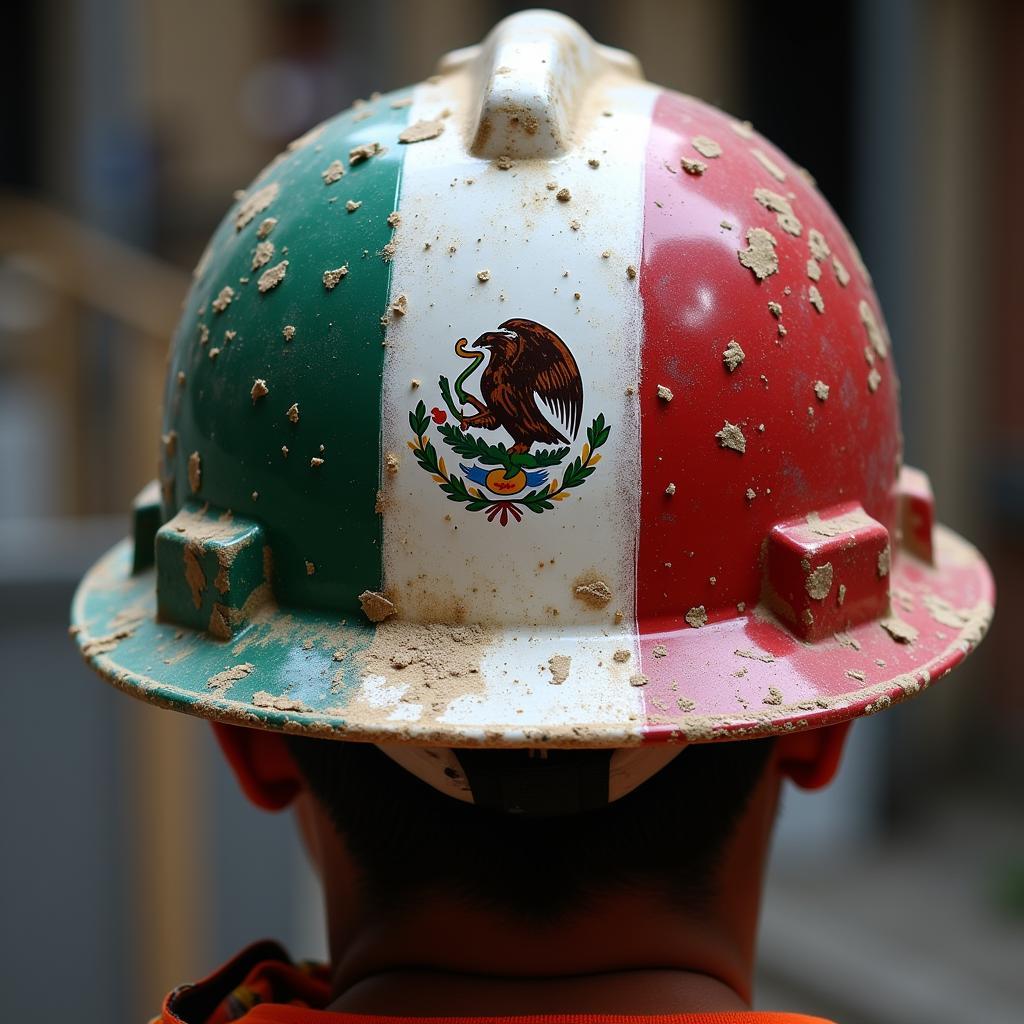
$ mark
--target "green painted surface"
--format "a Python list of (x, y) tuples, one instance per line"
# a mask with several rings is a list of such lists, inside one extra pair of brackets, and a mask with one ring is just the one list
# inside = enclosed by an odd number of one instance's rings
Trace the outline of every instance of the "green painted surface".
[[(394, 235), (387, 219), (397, 205), (404, 148), (396, 139), (407, 120), (408, 108), (392, 109), (395, 93), (329, 120), (315, 137), (264, 169), (218, 227), (190, 294), (171, 351), (163, 431), (177, 437), (163, 448), (164, 519), (193, 497), (219, 511), (230, 510), (262, 523), (273, 554), (273, 589), (281, 606), (329, 609), (342, 615), (359, 613), (358, 593), (381, 586), (381, 522), (374, 509), (380, 477), (380, 415), (383, 329), (380, 320), (387, 307), (391, 268), (379, 253)], [(239, 229), (235, 223), (246, 198), (275, 183), (278, 195)], [(260, 224), (268, 217), (277, 221), (265, 239), (275, 250), (265, 265), (252, 269)], [(274, 288), (258, 292), (260, 274), (287, 259), (286, 275)], [(385, 151), (353, 165), (349, 159), (352, 147), (379, 142)], [(348, 264), (349, 272), (332, 290), (324, 287), (323, 272)], [(200, 484), (192, 493), (188, 460), (194, 451), (200, 456)], [(340, 159), (345, 175), (328, 185), (321, 174)], [(230, 303), (219, 313), (213, 303), (226, 286), (234, 290)], [(255, 379), (265, 380), (268, 393), (254, 400), (251, 394)], [(345, 208), (348, 199), (362, 204), (351, 213)], [(287, 342), (282, 331), (294, 326), (294, 337)], [(297, 402), (297, 423), (286, 413)]]
[(221, 640), (233, 636), (243, 627), (242, 610), (246, 602), (264, 582), (264, 531), (258, 522), (235, 515), (221, 518), (216, 512), (187, 503), (182, 510), (157, 531), (155, 549), (157, 606), (159, 618), (164, 621), (210, 632)]
[[(132, 544), (126, 539), (110, 551), (90, 571), (77, 592), (72, 609), (76, 638), (84, 656), (105, 679), (139, 698), (200, 716), (274, 728), (293, 723), (320, 735), (344, 735), (348, 724), (344, 707), (361, 678), (361, 653), (374, 638), (374, 627), (360, 615), (347, 621), (322, 612), (268, 608), (227, 642), (211, 638), (207, 633), (160, 621), (155, 614), (155, 582), (153, 569), (132, 575)], [(236, 679), (220, 675), (233, 668)]]

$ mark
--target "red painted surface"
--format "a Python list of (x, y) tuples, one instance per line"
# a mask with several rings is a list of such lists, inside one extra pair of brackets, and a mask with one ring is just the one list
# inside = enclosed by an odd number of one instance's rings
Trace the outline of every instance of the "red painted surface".
[[(899, 645), (874, 621), (859, 627), (861, 652), (842, 647), (831, 637), (811, 647), (755, 608), (762, 595), (762, 547), (775, 525), (844, 503), (855, 503), (896, 536), (901, 441), (894, 362), (874, 352), (859, 309), (864, 300), (885, 332), (879, 304), (839, 220), (802, 171), (762, 137), (737, 134), (729, 117), (691, 98), (665, 92), (655, 105), (646, 159), (641, 292), (644, 308), (641, 395), (641, 521), (638, 548), (637, 616), (650, 732), (659, 734), (680, 719), (678, 700), (694, 701), (693, 715), (771, 715), (777, 722), (841, 717), (834, 702), (930, 663), (937, 672), (955, 656), (944, 653), (956, 629), (933, 636), (935, 623), (919, 604), (926, 589), (962, 609), (992, 598), (991, 578), (980, 559), (939, 574), (902, 556), (893, 544), (891, 581), (897, 586), (918, 586), (917, 605), (902, 614), (920, 620), (922, 640)], [(767, 228), (775, 239), (778, 271), (761, 281), (737, 258), (752, 228)], [(802, 228), (795, 237), (754, 196), (759, 187), (786, 198)], [(845, 286), (830, 257), (816, 261), (810, 245), (811, 228), (819, 231), (848, 274)], [(729, 422), (739, 427), (745, 441), (744, 453), (722, 447), (715, 435)], [(726, 369), (722, 352), (734, 338), (746, 357), (732, 373)], [(709, 159), (691, 144), (701, 134), (720, 144), (722, 155)], [(710, 624), (695, 630), (686, 623), (686, 612), (703, 605)], [(786, 175), (780, 182), (753, 153), (759, 150)], [(706, 164), (700, 176), (683, 172), (682, 157)], [(771, 662), (737, 656), (737, 648), (774, 658)], [(821, 292), (823, 313), (812, 304), (812, 284)], [(659, 383), (672, 389), (672, 401), (657, 398)], [(808, 277), (808, 260), (820, 268), (819, 280)], [(829, 387), (824, 401), (814, 391), (818, 380)], [(782, 316), (773, 315), (768, 302), (779, 303)], [(874, 700), (855, 698), (861, 710)]]
[[(987, 566), (970, 547), (940, 527), (936, 534), (936, 568), (906, 556), (892, 571), (892, 613), (917, 633), (913, 643), (897, 642), (876, 619), (814, 644), (803, 643), (760, 608), (683, 634), (645, 634), (641, 640), (641, 664), (650, 681), (644, 692), (648, 717), (644, 738), (650, 743), (672, 738), (705, 715), (721, 716), (708, 735), (694, 736), (701, 739), (820, 726), (874, 712), (928, 687), (962, 660), (982, 636), (996, 594)], [(658, 659), (652, 653), (658, 644), (667, 648), (667, 656)], [(678, 700), (693, 701), (693, 709), (682, 713)]]
[(901, 473), (898, 486), (901, 506), (901, 526), (903, 547), (930, 564), (933, 560), (932, 537), (935, 523), (934, 512), (934, 500), (929, 479), (922, 471), (909, 467), (904, 467)]
[(884, 526), (869, 517), (855, 504), (842, 504), (810, 523), (804, 515), (790, 522), (775, 525), (770, 532), (764, 555), (764, 585), (762, 600), (789, 630), (802, 640), (819, 642), (846, 628), (886, 616), (889, 605), (889, 535)]

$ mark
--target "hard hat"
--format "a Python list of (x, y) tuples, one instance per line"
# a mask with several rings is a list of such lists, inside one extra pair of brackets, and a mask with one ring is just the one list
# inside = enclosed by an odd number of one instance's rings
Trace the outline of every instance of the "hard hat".
[(644, 80), (634, 57), (600, 45), (563, 15), (532, 11), (503, 20), (480, 46), (448, 54), (431, 80), (356, 104), (293, 142), (235, 201), (198, 264), (170, 355), (159, 478), (135, 503), (134, 538), (115, 546), (86, 576), (73, 603), (73, 628), (84, 655), (107, 680), (144, 700), (225, 722), (378, 744), (407, 768), (458, 798), (483, 800), (476, 748), (531, 749), (538, 765), (566, 747), (604, 751), (596, 803), (629, 790), (689, 743), (763, 736), (850, 720), (920, 692), (962, 660), (983, 635), (993, 611), (994, 583), (979, 552), (935, 521), (927, 477), (902, 466), (897, 381), (885, 321), (856, 247), (807, 174), (745, 122)]

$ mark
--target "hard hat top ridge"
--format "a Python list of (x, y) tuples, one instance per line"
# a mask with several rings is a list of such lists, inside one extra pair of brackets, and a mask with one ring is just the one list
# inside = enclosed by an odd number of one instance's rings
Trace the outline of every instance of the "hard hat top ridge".
[(171, 352), (161, 462), (161, 500), (139, 497), (134, 542), (112, 550), (83, 581), (72, 612), (82, 651), (105, 677), (140, 697), (207, 717), (342, 738), (434, 746), (623, 746), (735, 738), (816, 726), (875, 711), (928, 686), (978, 643), (992, 614), (993, 583), (978, 552), (936, 523), (926, 477), (901, 465), (897, 383), (885, 323), (856, 247), (806, 174), (748, 126), (696, 100), (644, 83), (632, 57), (597, 45), (567, 18), (533, 11), (503, 21), (483, 46), (449, 55), (436, 79), (353, 107), (298, 140), (236, 200), (200, 263)]

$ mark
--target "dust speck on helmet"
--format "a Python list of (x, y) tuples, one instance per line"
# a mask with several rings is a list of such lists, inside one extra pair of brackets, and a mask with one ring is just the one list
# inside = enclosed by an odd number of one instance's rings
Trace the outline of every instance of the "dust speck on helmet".
[(718, 142), (704, 135), (697, 135), (691, 141), (693, 148), (703, 156), (709, 159), (714, 159), (720, 157), (722, 153), (722, 148)]
[(776, 213), (779, 226), (788, 233), (799, 238), (802, 232), (802, 224), (795, 214), (789, 199), (767, 188), (757, 187), (753, 192), (755, 200), (769, 211)]
[(351, 148), (349, 152), (349, 163), (350, 167), (354, 166), (381, 154), (383, 152), (383, 148), (379, 142), (369, 142)]
[(845, 266), (834, 253), (831, 257), (832, 266), (838, 283), (843, 287), (847, 287), (850, 281), (850, 275)]
[(805, 589), (811, 598), (817, 600), (824, 600), (831, 590), (833, 581), (833, 567), (830, 562), (826, 562), (821, 565), (809, 571), (805, 579)]
[(895, 616), (891, 616), (881, 620), (880, 625), (890, 636), (895, 641), (902, 644), (911, 644), (918, 639), (919, 632), (914, 626)]
[(746, 440), (741, 428), (737, 425), (726, 421), (724, 426), (714, 435), (722, 448), (730, 449), (742, 454), (746, 452)]
[(820, 262), (826, 260), (831, 254), (831, 249), (822, 233), (817, 228), (811, 228), (808, 234), (808, 243), (813, 259)]
[(743, 362), (745, 358), (745, 354), (742, 348), (735, 339), (731, 339), (727, 344), (722, 354), (722, 359), (727, 370), (731, 373), (737, 369)]
[(232, 301), (235, 295), (234, 289), (230, 286), (224, 286), (212, 301), (211, 305), (216, 314), (221, 314), (226, 310)]
[(708, 621), (706, 609), (704, 605), (701, 605), (690, 608), (685, 615), (685, 620), (691, 628), (700, 628), (706, 625)]
[(443, 132), (445, 127), (443, 121), (435, 119), (436, 120), (421, 120), (403, 130), (398, 137), (398, 141), (403, 144), (409, 144), (421, 142), (436, 138)]
[(228, 690), (234, 683), (244, 679), (255, 670), (255, 664), (244, 662), (225, 669), (209, 677), (207, 683), (207, 688), (223, 692)]
[(578, 583), (573, 589), (573, 593), (576, 598), (593, 607), (604, 607), (612, 600), (613, 594), (607, 583), (603, 579), (595, 578), (587, 581)]
[(396, 613), (396, 606), (387, 598), (378, 592), (366, 590), (359, 595), (359, 599), (363, 612), (371, 622), (380, 622)]
[(289, 264), (289, 260), (283, 260), (276, 265), (268, 269), (262, 273), (257, 282), (258, 291), (262, 294), (267, 292), (275, 288), (284, 280), (287, 270)]
[(775, 237), (765, 228), (752, 228), (747, 231), (746, 237), (748, 248), (738, 251), (737, 255), (741, 264), (751, 270), (759, 281), (765, 279), (778, 271), (779, 263), (775, 248), (777, 243)]
[(240, 231), (253, 220), (255, 216), (268, 208), (279, 195), (280, 187), (276, 182), (272, 182), (250, 195), (244, 194), (235, 216), (235, 225), (236, 231)]
[(267, 241), (259, 241), (254, 249), (250, 267), (254, 271), (267, 264), (273, 257), (275, 253), (275, 246), (273, 242)]
[(337, 268), (322, 272), (322, 281), (325, 289), (331, 290), (350, 272), (347, 263)]
[(561, 685), (568, 679), (571, 667), (571, 657), (563, 654), (554, 654), (548, 660), (548, 665), (551, 676), (551, 682), (556, 685)]
[(777, 181), (782, 182), (786, 181), (786, 173), (778, 164), (765, 154), (762, 150), (754, 148), (750, 150), (751, 154)]

